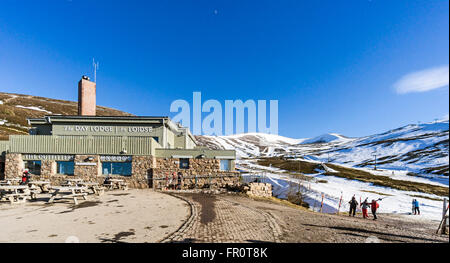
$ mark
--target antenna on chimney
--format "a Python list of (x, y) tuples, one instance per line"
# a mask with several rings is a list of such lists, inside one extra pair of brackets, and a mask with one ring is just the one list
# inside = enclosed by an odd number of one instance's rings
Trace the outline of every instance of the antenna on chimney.
[(94, 81), (96, 84), (96, 73), (99, 68), (99, 64), (98, 60), (96, 63), (94, 57), (93, 59), (94, 75)]

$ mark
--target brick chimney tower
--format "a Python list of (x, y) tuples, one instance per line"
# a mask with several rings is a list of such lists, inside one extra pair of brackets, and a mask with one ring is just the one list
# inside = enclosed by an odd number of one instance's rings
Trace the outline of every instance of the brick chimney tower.
[(85, 116), (95, 116), (96, 114), (96, 83), (91, 81), (90, 81), (89, 77), (85, 76), (84, 75), (80, 81), (79, 80), (78, 87), (78, 115)]

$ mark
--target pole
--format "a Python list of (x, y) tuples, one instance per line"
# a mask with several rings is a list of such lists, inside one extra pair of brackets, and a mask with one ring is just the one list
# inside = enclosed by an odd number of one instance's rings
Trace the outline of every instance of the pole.
[(322, 193), (322, 198), (320, 211), (322, 214), (323, 210), (323, 205), (324, 197), (324, 193)]
[(442, 229), (441, 234), (446, 234), (446, 224), (447, 218), (446, 214), (448, 210), (448, 205), (447, 208), (445, 211), (445, 213), (442, 219), (436, 232), (436, 234), (438, 234), (440, 229)]
[[(314, 199), (313, 211), (315, 212), (315, 209), (317, 198)], [(316, 197), (318, 197), (317, 194)]]
[(341, 191), (341, 195), (338, 208), (337, 213), (338, 215), (339, 213), (342, 202), (343, 194)]
[(376, 156), (377, 156), (375, 153), (374, 158), (375, 156), (375, 161), (374, 170), (377, 170), (376, 164), (377, 166), (377, 161)]

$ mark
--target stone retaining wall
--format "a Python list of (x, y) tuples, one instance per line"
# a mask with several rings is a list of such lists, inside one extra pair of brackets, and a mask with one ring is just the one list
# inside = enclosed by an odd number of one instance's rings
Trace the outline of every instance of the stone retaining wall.
[(272, 185), (268, 183), (249, 183), (249, 185), (244, 187), (244, 191), (248, 196), (253, 197), (259, 197), (268, 198), (272, 197)]
[(167, 158), (156, 158), (152, 176), (153, 182), (153, 188), (158, 189), (163, 189), (172, 188), (176, 185), (183, 189), (187, 189), (202, 188), (206, 187), (210, 188), (220, 188), (239, 184), (239, 173), (234, 171), (220, 171), (220, 159), (189, 159), (189, 169), (180, 169), (179, 159)]

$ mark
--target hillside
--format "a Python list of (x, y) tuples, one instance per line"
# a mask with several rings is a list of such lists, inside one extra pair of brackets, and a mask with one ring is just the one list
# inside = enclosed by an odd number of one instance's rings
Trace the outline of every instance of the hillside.
[[(8, 135), (17, 134), (27, 134), (29, 126), (28, 125), (26, 119), (29, 118), (43, 117), (45, 115), (76, 115), (78, 106), (77, 102), (53, 99), (27, 95), (6, 93), (0, 92), (0, 140), (8, 140)], [(97, 106), (97, 115), (102, 116), (128, 116), (132, 114), (101, 106)]]
[(378, 168), (407, 171), (411, 173), (442, 175), (448, 176), (449, 162), (449, 120), (443, 120), (437, 122), (406, 126), (379, 134), (358, 138), (349, 138), (336, 134), (328, 134), (309, 139), (292, 139), (280, 136), (264, 134), (247, 134), (227, 136), (197, 136), (198, 141), (207, 147), (218, 149), (236, 149), (238, 156), (242, 158), (281, 157), (322, 162), (330, 162), (349, 166), (373, 168), (375, 164), (375, 153), (376, 155)]

